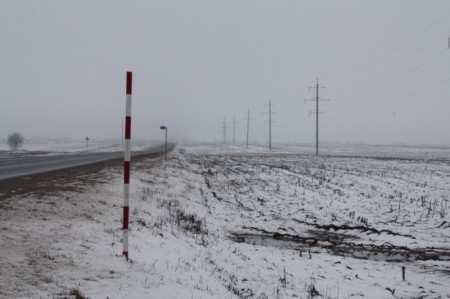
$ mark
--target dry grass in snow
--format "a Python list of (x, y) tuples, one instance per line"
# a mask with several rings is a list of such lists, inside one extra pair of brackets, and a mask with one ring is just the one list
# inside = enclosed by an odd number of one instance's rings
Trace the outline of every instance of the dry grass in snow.
[[(55, 190), (52, 194), (20, 193), (1, 202), (0, 231), (0, 298), (7, 298), (134, 298), (450, 298), (449, 199), (450, 189), (450, 162), (446, 160), (369, 158), (345, 156), (317, 157), (296, 154), (291, 151), (272, 153), (225, 148), (197, 147), (182, 147), (170, 155), (168, 161), (147, 159), (133, 164), (131, 194), (130, 263), (121, 258), (122, 166), (107, 168), (96, 174), (97, 184), (82, 186), (71, 192)], [(402, 280), (402, 267), (406, 268), (406, 280)]]

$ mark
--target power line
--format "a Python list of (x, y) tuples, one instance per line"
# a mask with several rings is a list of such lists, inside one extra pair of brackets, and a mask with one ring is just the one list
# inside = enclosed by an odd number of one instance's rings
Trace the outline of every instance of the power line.
[(412, 41), (416, 39), (432, 29), (435, 26), (441, 22), (445, 19), (450, 15), (450, 13), (448, 13), (433, 23), (417, 34), (402, 43), (398, 46), (382, 55), (377, 58), (373, 59), (366, 63), (358, 67), (333, 75), (329, 76), (325, 76), (324, 78), (329, 79), (333, 79), (331, 78), (346, 76), (346, 75), (360, 71), (365, 68), (378, 62), (389, 56), (393, 53), (399, 50), (405, 46)]
[(428, 86), (420, 90), (406, 96), (401, 97), (393, 101), (367, 109), (360, 111), (357, 112), (338, 115), (327, 117), (325, 118), (330, 119), (339, 118), (353, 116), (370, 112), (381, 109), (394, 104), (401, 102), (403, 102), (415, 96), (425, 92), (445, 83), (450, 80), (450, 78), (447, 78)]
[(405, 72), (404, 72), (385, 83), (379, 85), (374, 88), (369, 90), (358, 95), (353, 98), (341, 100), (338, 102), (340, 103), (352, 101), (359, 100), (360, 97), (365, 96), (372, 93), (377, 91), (382, 88), (392, 84), (406, 76), (416, 71), (427, 64), (435, 60), (447, 52), (448, 48), (439, 52), (428, 59), (422, 63), (412, 68)]
[[(449, 30), (447, 28), (446, 30), (442, 32), (436, 37), (430, 41), (428, 41), (421, 47), (417, 49), (406, 57), (406, 58), (396, 63), (392, 64), (387, 68), (376, 74), (370, 77), (353, 84), (340, 88), (329, 91), (330, 92), (340, 92), (363, 84), (381, 76), (385, 74), (389, 71), (395, 68), (409, 60), (419, 52), (426, 48), (430, 46), (430, 44), (442, 38), (443, 35), (448, 34)], [(441, 54), (443, 53), (439, 53), (437, 54)]]

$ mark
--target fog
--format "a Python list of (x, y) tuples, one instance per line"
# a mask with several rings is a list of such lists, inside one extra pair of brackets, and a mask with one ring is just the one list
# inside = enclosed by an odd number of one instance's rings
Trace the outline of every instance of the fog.
[(74, 140), (112, 138), (119, 140), (125, 111), (125, 77), (127, 71), (133, 71), (132, 138), (153, 139), (164, 138), (158, 126), (167, 125), (171, 139), (222, 142), (222, 120), (227, 119), (227, 140), (231, 142), (234, 114), (236, 118), (236, 141), (243, 142), (246, 136), (246, 110), (251, 110), (250, 141), (265, 144), (268, 140), (268, 100), (273, 104), (272, 138), (274, 142), (314, 143), (315, 137), (315, 106), (315, 102), (304, 102), (315, 97), (316, 80), (326, 88), (320, 89), (320, 97), (328, 100), (320, 104), (320, 141), (339, 142), (430, 144), (448, 144), (450, 67), (448, 44), (450, 32), (450, 1), (442, 1), (219, 1), (12, 1), (0, 1), (0, 140), (16, 130), (28, 138), (69, 138)]

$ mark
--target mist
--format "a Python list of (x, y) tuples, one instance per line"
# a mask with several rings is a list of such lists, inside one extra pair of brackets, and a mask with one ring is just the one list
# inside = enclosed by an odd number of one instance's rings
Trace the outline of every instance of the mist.
[(0, 116), (0, 140), (13, 132), (20, 132), (27, 138), (67, 138), (81, 141), (84, 137), (121, 139), (125, 107), (125, 76), (127, 71), (133, 71), (132, 138), (155, 140), (164, 138), (159, 125), (167, 125), (171, 139), (178, 141), (223, 142), (222, 125), (225, 117), (227, 128), (227, 140), (231, 143), (234, 115), (236, 120), (236, 140), (244, 143), (246, 136), (246, 111), (250, 110), (250, 142), (263, 144), (268, 142), (268, 102), (273, 104), (272, 141), (280, 143), (313, 143), (315, 139), (315, 102), (305, 100), (315, 98), (315, 85), (318, 78), (320, 97), (329, 101), (320, 101), (320, 140), (326, 142), (358, 142), (384, 144), (448, 144), (448, 126), (450, 66), (448, 47), (450, 20), (450, 2), (446, 1), (344, 1), (111, 1), (1, 1), (0, 6), (0, 85), (2, 90)]

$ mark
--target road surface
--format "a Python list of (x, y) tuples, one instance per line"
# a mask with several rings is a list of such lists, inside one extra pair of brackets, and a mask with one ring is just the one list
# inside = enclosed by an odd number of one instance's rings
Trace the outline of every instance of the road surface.
[[(23, 176), (36, 174), (86, 165), (112, 160), (119, 159), (124, 157), (124, 152), (120, 151), (121, 152), (105, 152), (89, 153), (69, 154), (42, 156), (30, 156), (10, 157), (0, 158), (0, 180), (15, 178)], [(164, 153), (164, 145), (160, 145), (141, 151), (132, 151), (131, 156), (133, 157), (159, 153)], [(173, 148), (174, 144), (171, 144), (169, 148)]]

